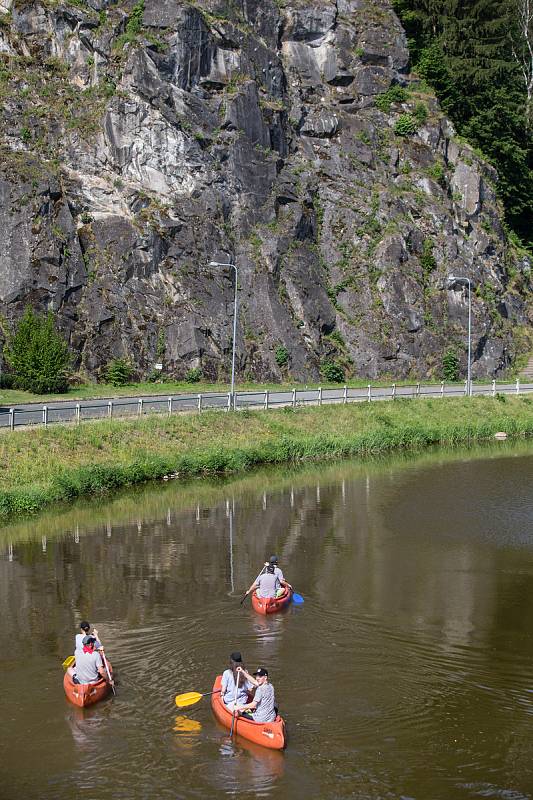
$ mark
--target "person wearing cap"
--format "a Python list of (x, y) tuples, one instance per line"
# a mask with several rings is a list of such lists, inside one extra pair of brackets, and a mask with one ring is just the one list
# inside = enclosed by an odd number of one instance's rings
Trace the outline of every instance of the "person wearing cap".
[[(102, 678), (109, 681), (102, 659), (100, 653), (95, 650), (96, 638), (92, 635), (88, 635), (82, 638), (82, 651), (77, 654), (75, 667), (73, 668), (72, 675), (74, 683), (81, 684), (86, 684), (95, 683)], [(109, 682), (113, 685), (113, 680)]]
[(269, 560), (264, 566), (267, 567), (271, 564), (274, 566), (274, 573), (280, 582), (282, 588), (278, 591), (278, 595), (282, 593), (284, 587), (292, 589), (292, 587), (285, 579), (282, 571), (278, 564), (278, 558), (276, 555), (272, 555)]
[(268, 671), (263, 667), (259, 667), (252, 675), (248, 674), (244, 668), (241, 668), (245, 678), (254, 686), (256, 687), (253, 700), (248, 703), (237, 705), (237, 711), (245, 716), (249, 715), (253, 721), (265, 723), (272, 722), (276, 719), (277, 714), (274, 689), (273, 685), (268, 682)]
[(273, 564), (269, 563), (265, 572), (261, 573), (256, 580), (250, 587), (246, 593), (246, 595), (253, 591), (257, 590), (257, 595), (261, 598), (275, 598), (280, 590), (282, 590), (282, 586), (278, 578), (275, 574), (275, 568)]
[(98, 632), (93, 626), (92, 630), (89, 621), (82, 620), (80, 623), (80, 629), (81, 633), (76, 634), (75, 639), (75, 650), (74, 655), (76, 656), (79, 651), (80, 655), (83, 651), (83, 645), (82, 641), (85, 636), (92, 635), (95, 639), (95, 649), (97, 650), (104, 649), (101, 643), (98, 639)]
[(238, 650), (231, 653), (229, 661), (229, 668), (223, 672), (221, 686), (221, 698), (224, 704), (232, 710), (235, 702), (239, 705), (248, 702), (248, 694), (253, 688), (254, 684), (244, 677), (245, 672), (241, 654)]
[(274, 573), (282, 585), (285, 583), (283, 573), (281, 569), (278, 564), (278, 558), (276, 555), (272, 555), (267, 563), (265, 561), (265, 567), (269, 567), (267, 566), (271, 563), (274, 567)]

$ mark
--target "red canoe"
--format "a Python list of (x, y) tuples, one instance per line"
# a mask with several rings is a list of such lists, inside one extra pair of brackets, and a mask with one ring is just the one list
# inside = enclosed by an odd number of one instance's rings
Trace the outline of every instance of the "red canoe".
[[(64, 676), (63, 685), (68, 700), (78, 707), (85, 707), (93, 704), (101, 700), (109, 694), (111, 688), (107, 681), (101, 679), (94, 683), (88, 684), (75, 684), (71, 676), (67, 670)], [(107, 662), (111, 674), (112, 676), (112, 668), (108, 659)]]
[(252, 594), (252, 605), (255, 611), (264, 615), (280, 611), (288, 606), (292, 597), (292, 590), (284, 586), (284, 590), (283, 594), (275, 598), (262, 598), (258, 597), (255, 591)]
[[(255, 722), (240, 716), (235, 716), (234, 733), (244, 738), (270, 749), (279, 750), (284, 749), (286, 741), (285, 726), (284, 720), (278, 715), (274, 722), (268, 723)], [(211, 706), (217, 720), (227, 729), (231, 729), (232, 713), (226, 707), (222, 701), (220, 694), (222, 676), (218, 675), (215, 680), (211, 697)]]

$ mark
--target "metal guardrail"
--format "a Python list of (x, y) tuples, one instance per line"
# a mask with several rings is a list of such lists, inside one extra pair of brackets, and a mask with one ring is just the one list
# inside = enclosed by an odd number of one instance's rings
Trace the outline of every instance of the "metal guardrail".
[[(355, 402), (373, 402), (386, 400), (467, 396), (468, 389), (466, 380), (464, 384), (444, 384), (424, 385), (420, 383), (408, 385), (373, 386), (369, 383), (365, 389), (345, 386), (337, 388), (298, 389), (274, 391), (270, 390), (230, 393), (203, 393), (187, 395), (162, 397), (119, 398), (108, 400), (80, 402), (70, 405), (61, 402), (41, 406), (0, 408), (0, 428), (14, 428), (28, 425), (79, 424), (85, 420), (139, 417), (155, 413), (171, 415), (182, 412), (202, 412), (208, 410), (228, 411), (249, 409), (266, 410), (278, 407), (301, 407), (307, 405), (343, 404)], [(522, 383), (518, 380), (513, 383), (497, 385), (494, 380), (489, 384), (471, 384), (471, 396), (494, 396), (498, 393), (507, 394), (533, 393), (533, 383)]]

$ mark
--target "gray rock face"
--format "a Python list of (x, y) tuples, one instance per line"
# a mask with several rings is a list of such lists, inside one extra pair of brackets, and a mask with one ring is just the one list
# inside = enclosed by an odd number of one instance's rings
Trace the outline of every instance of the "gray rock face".
[[(386, 0), (284, 0), (245, 0), (239, 4), (210, 0), (144, 0), (144, 10), (131, 1), (95, 0), (77, 6), (0, 0), (0, 92), (2, 99), (0, 186), (0, 316), (12, 326), (28, 302), (40, 309), (52, 308), (75, 354), (78, 371), (94, 376), (115, 356), (129, 357), (142, 377), (162, 359), (165, 374), (179, 377), (199, 365), (207, 378), (226, 378), (230, 369), (233, 283), (230, 273), (206, 266), (214, 259), (238, 264), (240, 308), (237, 343), (239, 377), (258, 379), (317, 379), (323, 361), (337, 361), (349, 375), (425, 376), (439, 373), (443, 352), (452, 344), (466, 363), (467, 295), (462, 287), (447, 288), (446, 276), (452, 272), (472, 279), (474, 375), (496, 375), (510, 364), (518, 347), (515, 333), (528, 322), (529, 270), (513, 263), (495, 198), (493, 170), (454, 137), (452, 126), (409, 74), (406, 36)], [(394, 83), (407, 87), (408, 97), (403, 104), (382, 102), (379, 97)], [(402, 136), (397, 121), (416, 110), (419, 122), (415, 134)], [(275, 353), (282, 345), (289, 353), (289, 365), (278, 366)]]

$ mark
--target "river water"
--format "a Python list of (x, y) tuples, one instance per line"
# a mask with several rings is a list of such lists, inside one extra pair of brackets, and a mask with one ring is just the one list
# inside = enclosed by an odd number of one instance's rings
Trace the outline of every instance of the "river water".
[[(264, 471), (230, 482), (168, 484), (123, 494), (110, 502), (96, 501), (0, 531), (0, 723), (0, 799), (5, 800), (70, 800), (75, 797), (121, 800), (172, 798), (332, 798), (446, 800), (483, 797), (516, 800), (533, 797), (533, 446), (525, 443), (356, 464), (349, 462), (290, 472)], [(208, 699), (180, 714), (173, 703), (176, 692), (208, 691), (233, 649), (241, 649), (249, 667), (267, 666), (290, 734), (285, 753), (272, 752), (239, 740), (232, 744), (212, 716)], [(63, 695), (61, 662), (70, 653), (78, 621), (85, 617), (95, 623), (117, 673), (117, 696), (85, 711), (71, 706)], [(261, 618), (239, 598), (270, 553), (277, 553), (284, 571), (306, 603), (271, 618)]]

